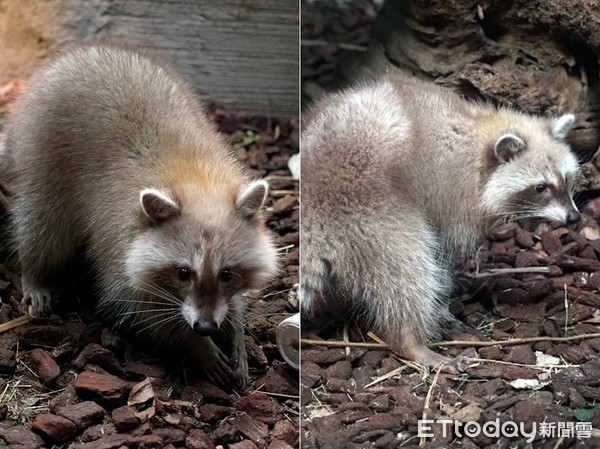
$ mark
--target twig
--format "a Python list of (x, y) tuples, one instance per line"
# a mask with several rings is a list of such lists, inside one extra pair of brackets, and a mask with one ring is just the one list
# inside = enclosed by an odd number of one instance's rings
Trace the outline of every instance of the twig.
[[(347, 324), (343, 329), (343, 335), (342, 337), (344, 342), (348, 342), (349, 341), (348, 326)], [(350, 353), (350, 347), (348, 346), (345, 347), (345, 353), (347, 357)]]
[(485, 270), (481, 272), (473, 273), (463, 273), (465, 276), (473, 278), (482, 278), (505, 275), (520, 274), (541, 273), (545, 273), (549, 272), (549, 267), (524, 267), (522, 268), (492, 268)]
[(32, 317), (28, 315), (24, 315), (22, 316), (2, 324), (0, 324), (0, 333), (2, 333), (25, 324), (29, 322), (30, 321)]
[[(459, 346), (468, 347), (507, 346), (529, 343), (534, 343), (546, 341), (555, 342), (561, 342), (590, 339), (593, 338), (600, 338), (600, 333), (592, 333), (590, 334), (578, 335), (567, 337), (542, 337), (516, 338), (508, 340), (478, 341), (463, 341), (459, 340), (443, 341), (430, 344), (431, 347)], [(370, 349), (390, 349), (389, 345), (383, 343), (361, 342), (349, 342), (325, 340), (301, 339), (301, 344), (306, 345), (336, 347), (358, 347)]]
[(465, 357), (465, 359), (471, 362), (476, 363), (492, 363), (504, 365), (524, 367), (534, 369), (538, 369), (542, 370), (551, 369), (564, 368), (577, 367), (580, 365), (562, 364), (563, 365), (547, 364), (535, 365), (519, 363), (490, 359), (484, 359)]
[(399, 374), (407, 368), (407, 366), (401, 366), (391, 371), (386, 374), (375, 379), (364, 387), (365, 389), (391, 378)]
[(290, 395), (279, 393), (268, 392), (261, 389), (265, 386), (265, 384), (261, 384), (261, 385), (254, 389), (255, 390), (251, 393), (260, 393), (272, 396), (282, 397), (292, 399), (299, 399), (299, 395)]
[[(400, 353), (390, 348), (390, 351), (395, 357), (399, 362), (421, 373), (422, 377), (425, 378), (428, 374), (428, 369), (421, 365), (413, 361), (405, 359)], [(366, 335), (380, 344), (385, 344), (384, 340), (383, 340), (371, 331), (370, 330)]]
[(578, 335), (567, 337), (540, 337), (518, 338), (507, 340), (485, 341), (462, 341), (456, 340), (457, 341), (435, 342), (429, 346), (436, 347), (451, 346), (480, 347), (499, 345), (502, 346), (509, 346), (530, 343), (534, 343), (546, 341), (555, 342), (562, 342), (595, 338), (600, 338), (600, 333), (592, 333), (590, 334)]
[(348, 342), (340, 341), (322, 340), (306, 339), (302, 339), (299, 341), (303, 344), (315, 346), (344, 347), (358, 347), (370, 349), (389, 349), (388, 345), (384, 343), (362, 342)]
[[(427, 412), (429, 408), (431, 400), (433, 390), (437, 382), (438, 377), (442, 367), (441, 363), (436, 368), (435, 374), (433, 378), (432, 382), (426, 396), (422, 416), (423, 423), (427, 418)], [(419, 443), (419, 447), (423, 447), (426, 442), (426, 437), (422, 436)]]
[(275, 196), (298, 195), (298, 190), (273, 190), (269, 192), (270, 195)]
[(564, 295), (565, 315), (565, 321), (564, 330), (566, 333), (568, 326), (569, 304), (568, 302), (567, 293), (567, 285), (568, 284), (564, 283)]

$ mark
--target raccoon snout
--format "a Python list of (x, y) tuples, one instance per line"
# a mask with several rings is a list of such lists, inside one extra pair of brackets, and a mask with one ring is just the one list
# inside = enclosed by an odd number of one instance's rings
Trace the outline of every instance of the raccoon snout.
[(567, 225), (571, 225), (579, 222), (581, 218), (581, 214), (576, 210), (572, 210), (568, 212), (566, 219)]
[(218, 328), (218, 324), (213, 320), (198, 320), (194, 322), (193, 328), (195, 332), (202, 336), (211, 336), (216, 332)]

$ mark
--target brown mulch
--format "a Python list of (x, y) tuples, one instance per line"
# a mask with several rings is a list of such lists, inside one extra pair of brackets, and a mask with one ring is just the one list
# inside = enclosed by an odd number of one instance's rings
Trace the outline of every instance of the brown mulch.
[[(597, 429), (590, 438), (583, 431), (577, 439), (574, 431), (585, 422), (600, 430), (600, 337), (560, 341), (562, 337), (600, 334), (600, 198), (593, 198), (598, 192), (588, 192), (588, 198), (578, 202), (584, 212), (582, 221), (573, 228), (553, 228), (544, 224), (531, 231), (514, 223), (504, 224), (494, 230), (475, 258), (457, 266), (457, 291), (451, 309), (467, 328), (449, 330), (448, 340), (464, 341), (461, 345), (436, 346), (436, 350), (451, 357), (467, 357), (469, 361), (467, 370), (459, 375), (439, 373), (404, 361), (388, 349), (361, 347), (342, 348), (326, 345), (344, 340), (343, 327), (330, 325), (325, 328), (303, 321), (303, 339), (323, 339), (324, 345), (306, 344), (302, 346), (301, 385), (302, 447), (307, 449), (370, 448), (578, 448), (597, 447), (600, 436)], [(303, 10), (302, 41), (327, 41), (328, 45), (302, 45), (302, 79), (305, 85), (313, 83), (325, 89), (335, 85), (337, 65), (344, 46), (339, 43), (367, 46), (376, 2), (312, 2)], [(510, 421), (523, 424), (527, 432), (537, 425), (537, 437), (529, 444), (523, 436), (465, 436), (461, 423), (474, 422), (481, 424), (497, 420), (500, 424)], [(441, 424), (433, 425), (433, 438), (419, 438), (418, 419), (450, 419), (459, 424), (458, 429), (451, 425), (444, 436)], [(361, 323), (351, 322), (347, 328), (348, 341), (375, 343)], [(480, 342), (527, 338), (520, 344), (483, 346)], [(552, 439), (540, 436), (540, 423), (554, 423)], [(529, 272), (488, 275), (491, 270), (515, 269)], [(570, 425), (573, 433), (559, 433), (558, 427)]]
[[(234, 146), (239, 157), (246, 162), (256, 174), (267, 178), (272, 186), (267, 206), (268, 226), (278, 235), (276, 243), (283, 255), (281, 275), (259, 296), (252, 299), (247, 316), (246, 340), (249, 356), (250, 384), (246, 391), (224, 391), (202, 380), (185, 354), (153, 347), (124, 329), (115, 329), (94, 312), (92, 296), (86, 282), (73, 278), (77, 299), (67, 303), (47, 320), (33, 320), (0, 334), (0, 447), (23, 448), (61, 447), (86, 448), (184, 448), (193, 449), (221, 447), (236, 449), (264, 448), (279, 449), (298, 447), (299, 410), (298, 373), (284, 362), (276, 347), (275, 332), (278, 323), (297, 310), (296, 291), (298, 280), (298, 182), (292, 178), (287, 166), (288, 157), (298, 152), (298, 119), (253, 117), (213, 104), (209, 113)], [(8, 264), (0, 264), (0, 326), (23, 315), (18, 306), (21, 297), (19, 275)], [(11, 108), (0, 101), (3, 112)]]

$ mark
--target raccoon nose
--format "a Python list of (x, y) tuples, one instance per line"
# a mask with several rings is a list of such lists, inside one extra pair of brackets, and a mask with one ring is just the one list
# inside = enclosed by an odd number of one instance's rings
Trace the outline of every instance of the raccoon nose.
[(217, 331), (218, 327), (217, 322), (210, 320), (199, 320), (194, 323), (193, 328), (195, 332), (202, 336), (209, 336), (213, 334)]
[(574, 224), (580, 221), (581, 217), (580, 213), (574, 209), (567, 214), (567, 220), (566, 220), (568, 225)]

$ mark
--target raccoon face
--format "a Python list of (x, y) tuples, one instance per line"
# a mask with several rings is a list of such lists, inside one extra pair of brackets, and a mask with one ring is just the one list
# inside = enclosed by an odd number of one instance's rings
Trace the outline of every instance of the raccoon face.
[[(145, 215), (146, 229), (133, 243), (127, 258), (127, 272), (133, 288), (144, 293), (147, 299), (138, 301), (137, 307), (147, 314), (161, 317), (163, 325), (171, 326), (174, 332), (180, 327), (190, 328), (202, 336), (213, 335), (225, 321), (231, 319), (231, 309), (240, 307), (240, 295), (249, 290), (260, 288), (276, 271), (276, 251), (268, 233), (262, 227), (260, 221), (256, 215), (263, 203), (267, 187), (265, 181), (257, 181), (240, 192), (234, 205), (224, 204), (220, 209), (214, 203), (212, 210), (197, 213), (186, 211), (174, 195), (167, 191), (154, 189), (145, 189), (140, 196), (143, 211)], [(217, 224), (211, 219), (215, 214), (223, 217)], [(202, 215), (210, 217), (206, 220), (202, 220)]]
[(552, 121), (550, 126), (545, 126), (535, 123), (516, 132), (507, 132), (498, 137), (493, 147), (493, 154), (497, 165), (484, 187), (483, 202), (485, 207), (492, 215), (504, 218), (519, 220), (533, 218), (539, 218), (562, 224), (574, 224), (580, 220), (580, 215), (572, 197), (576, 177), (579, 171), (579, 163), (568, 146), (563, 140), (574, 121), (574, 115), (568, 114)]

